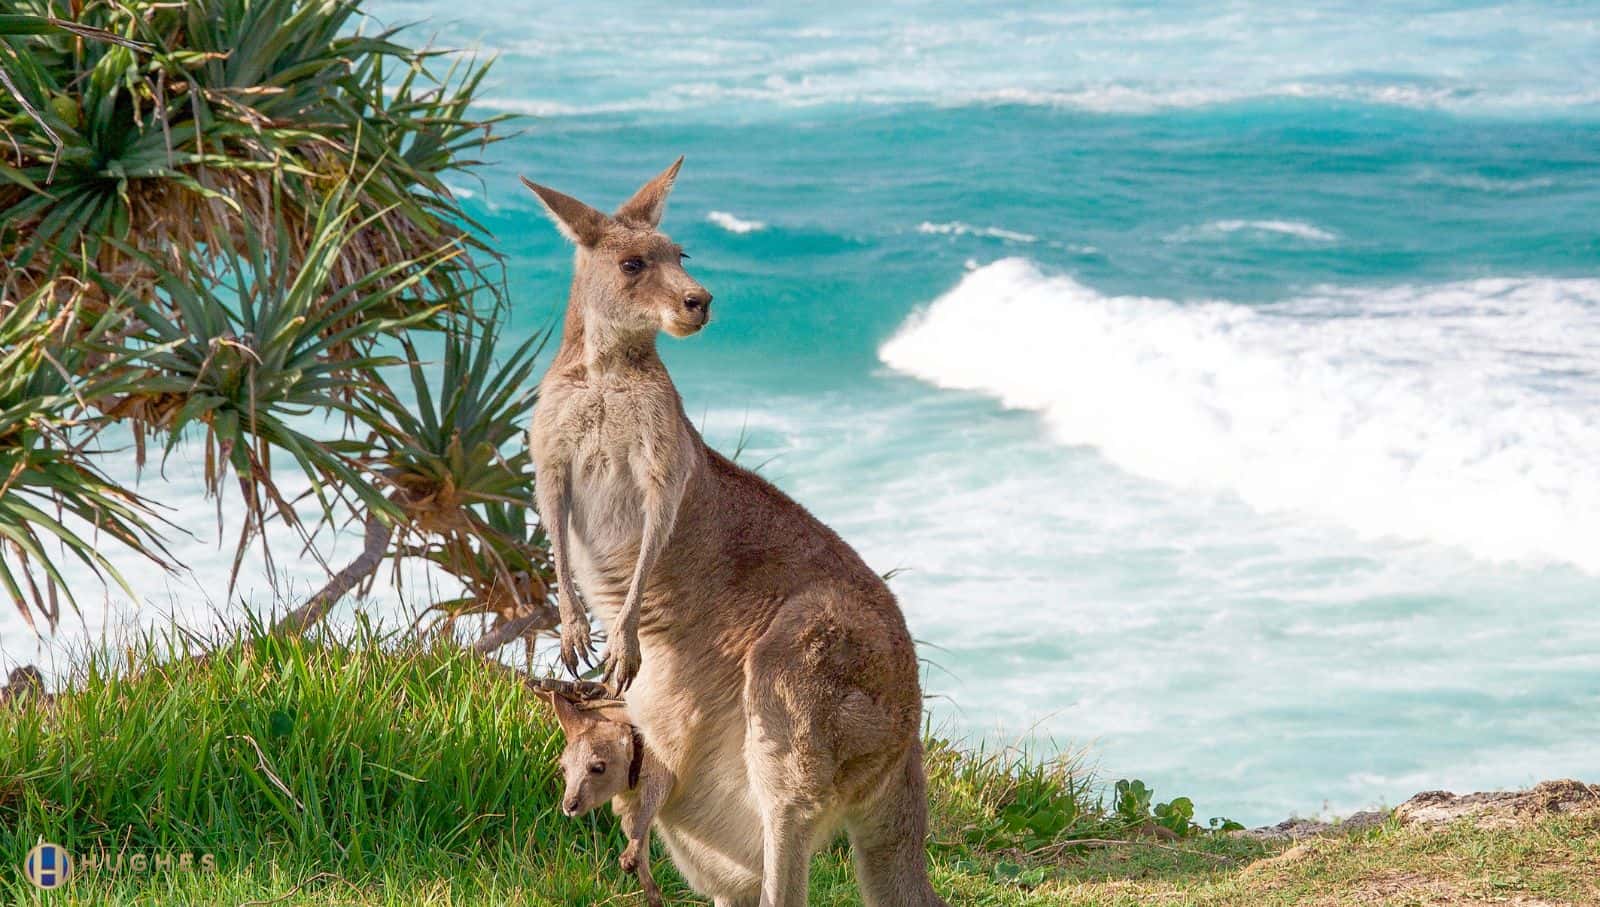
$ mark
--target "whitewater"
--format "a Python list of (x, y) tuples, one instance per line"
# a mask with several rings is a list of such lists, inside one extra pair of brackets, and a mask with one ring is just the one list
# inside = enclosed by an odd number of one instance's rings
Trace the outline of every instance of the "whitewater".
[(984, 392), (1008, 406), (1038, 411), (1056, 441), (1092, 448), (1128, 471), (1183, 487), (1232, 492), (1258, 511), (1294, 511), (1347, 526), (1365, 537), (1394, 536), (1449, 544), (1489, 560), (1566, 563), (1600, 574), (1600, 373), (1600, 279), (1485, 279), (1453, 284), (1362, 289), (1323, 288), (1304, 296), (1259, 306), (1105, 296), (1065, 275), (1047, 275), (1027, 259), (1009, 257), (977, 269), (906, 324), (880, 351), (885, 364), (940, 386)]

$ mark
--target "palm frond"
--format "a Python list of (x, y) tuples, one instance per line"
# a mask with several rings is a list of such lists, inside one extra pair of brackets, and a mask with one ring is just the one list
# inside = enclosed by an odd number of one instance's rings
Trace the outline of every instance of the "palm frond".
[(31, 626), (36, 612), (52, 628), (60, 618), (62, 599), (75, 608), (78, 602), (63, 572), (62, 558), (76, 560), (101, 579), (115, 583), (133, 599), (138, 596), (101, 549), (105, 538), (169, 570), (172, 562), (158, 531), (159, 520), (150, 501), (110, 480), (94, 463), (89, 449), (98, 426), (93, 411), (128, 392), (138, 381), (126, 358), (104, 342), (122, 327), (123, 312), (109, 309), (90, 323), (81, 322), (77, 313), (53, 302), (57, 285), (50, 282), (20, 301), (0, 301), (0, 492), (0, 586)]
[(462, 581), (468, 595), (436, 605), (448, 615), (490, 612), (506, 617), (550, 606), (554, 576), (542, 527), (530, 518), (534, 478), (522, 428), (537, 399), (532, 377), (548, 333), (530, 338), (503, 354), (496, 326), (458, 318), (444, 331), (432, 370), (412, 339), (405, 339), (407, 385), (374, 387), (370, 404), (384, 413), (379, 434), (383, 468), (406, 514), (407, 555), (424, 558)]
[[(499, 119), (473, 120), (466, 111), (486, 66), (458, 61), (436, 73), (438, 53), (404, 48), (391, 32), (362, 36), (358, 0), (193, 0), (171, 4), (88, 0), (70, 23), (74, 29), (32, 27), (51, 17), (51, 0), (16, 0), (17, 33), (0, 40), (0, 66), (12, 76), (12, 91), (0, 94), (0, 149), (0, 254), (13, 265), (7, 279), (20, 289), (47, 278), (63, 261), (85, 257), (126, 288), (153, 277), (126, 245), (156, 257), (171, 247), (221, 254), (243, 242), (246, 226), (263, 235), (280, 220), (290, 227), (289, 255), (302, 255), (324, 193), (362, 173), (362, 193), (352, 201), (369, 220), (337, 256), (333, 277), (351, 283), (388, 261), (413, 258), (418, 248), (455, 240), (466, 254), (429, 271), (429, 279), (444, 288), (483, 283), (497, 293), (472, 256), (495, 257), (443, 181), (447, 174), (477, 165), (465, 152), (495, 139), (490, 130)], [(116, 41), (80, 41), (86, 32), (116, 36)]]
[(243, 515), (232, 571), (235, 578), (245, 552), (272, 516), (295, 528), (309, 544), (310, 534), (274, 469), (274, 457), (308, 480), (323, 520), (343, 510), (368, 511), (392, 520), (402, 517), (373, 477), (370, 462), (377, 453), (361, 440), (377, 430), (380, 413), (360, 402), (382, 367), (400, 364), (400, 358), (377, 351), (381, 341), (433, 320), (453, 303), (436, 292), (419, 293), (431, 270), (459, 253), (451, 242), (413, 258), (392, 262), (345, 285), (332, 280), (342, 248), (371, 220), (358, 218), (359, 207), (341, 190), (322, 201), (302, 255), (288, 255), (289, 228), (280, 222), (266, 238), (246, 228), (242, 248), (221, 255), (193, 249), (178, 251), (176, 268), (129, 246), (125, 251), (148, 268), (155, 281), (151, 295), (134, 303), (131, 310), (142, 329), (131, 341), (148, 371), (115, 412), (136, 431), (142, 458), (146, 433), (162, 435), (168, 454), (184, 439), (197, 437), (204, 450), (206, 492), (218, 500), (218, 523), (229, 477), (237, 484)]
[[(406, 47), (398, 29), (366, 34), (359, 0), (74, 0), (71, 19), (60, 19), (52, 0), (11, 0), (0, 27), (0, 299), (23, 298), (69, 327), (4, 347), (0, 387), (14, 388), (18, 422), (0, 442), (29, 454), (17, 476), (53, 475), (46, 508), (26, 497), (43, 479), (11, 479), (1, 546), (11, 553), (0, 586), (49, 612), (62, 575), (40, 541), (53, 540), (111, 577), (110, 564), (72, 528), (87, 514), (110, 513), (98, 531), (160, 551), (148, 506), (96, 472), (83, 446), (104, 425), (126, 426), (141, 470), (152, 442), (165, 458), (181, 443), (197, 443), (221, 532), (224, 497), (239, 496), (232, 578), (273, 519), (293, 527), (314, 559), (320, 530), (350, 520), (365, 529), (363, 552), (306, 609), (308, 624), (394, 554), (419, 554), (464, 579), (473, 608), (505, 613), (548, 602), (550, 578), (544, 535), (528, 515), (532, 468), (518, 429), (533, 404), (532, 372), (542, 339), (522, 343), (501, 361), (493, 320), (504, 310), (503, 279), (486, 271), (498, 258), (446, 180), (477, 165), (501, 118), (479, 119), (469, 111), (488, 64), (461, 55)], [(19, 388), (34, 360), (77, 362), (69, 396)], [(438, 342), (441, 353), (434, 369), (418, 353)], [(310, 488), (297, 498), (280, 487), (289, 478)]]

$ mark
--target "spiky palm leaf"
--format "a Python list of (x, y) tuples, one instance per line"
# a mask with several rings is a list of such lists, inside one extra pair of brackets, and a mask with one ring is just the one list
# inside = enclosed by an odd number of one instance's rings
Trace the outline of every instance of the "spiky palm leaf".
[[(217, 253), (242, 242), (247, 223), (262, 235), (280, 219), (290, 227), (289, 255), (302, 254), (322, 195), (354, 173), (363, 175), (359, 211), (368, 221), (338, 257), (334, 277), (347, 281), (448, 238), (487, 252), (442, 180), (446, 174), (475, 165), (470, 151), (489, 140), (486, 121), (470, 120), (465, 109), (486, 69), (458, 62), (435, 76), (436, 53), (400, 47), (392, 31), (370, 36), (351, 32), (361, 19), (358, 0), (198, 0), (162, 4), (130, 0), (88, 0), (73, 18), (77, 27), (138, 39), (152, 48), (148, 53), (117, 43), (83, 40), (54, 28), (0, 38), (0, 63), (13, 77), (17, 95), (0, 94), (0, 122), (6, 133), (0, 200), (0, 254), (10, 260), (16, 287), (48, 278), (63, 260), (83, 256), (125, 288), (151, 277), (139, 258), (121, 253), (125, 244), (154, 257), (171, 248)], [(441, 286), (480, 280), (469, 256), (430, 272)], [(51, 0), (15, 0), (16, 15), (38, 20), (51, 14)]]
[[(140, 466), (151, 434), (168, 452), (188, 437), (204, 447), (207, 491), (220, 501), (234, 479), (246, 511), (232, 569), (272, 516), (297, 528), (315, 556), (314, 536), (278, 484), (274, 458), (308, 479), (320, 522), (365, 519), (364, 551), (306, 606), (315, 615), (372, 575), (399, 526), (420, 553), (462, 576), (472, 594), (487, 602), (543, 600), (549, 591), (542, 535), (521, 510), (531, 490), (526, 453), (510, 448), (533, 397), (527, 387), (536, 345), (526, 343), (502, 366), (492, 365), (494, 333), (471, 300), (486, 289), (499, 312), (501, 286), (481, 273), (471, 253), (490, 252), (443, 179), (478, 163), (471, 155), (495, 137), (466, 111), (487, 67), (455, 58), (400, 46), (393, 31), (361, 35), (359, 0), (81, 0), (69, 24), (50, 20), (51, 0), (16, 0), (0, 21), (0, 64), (12, 77), (0, 104), (0, 300), (37, 289), (72, 320), (73, 331), (51, 335), (51, 353), (74, 356), (119, 383), (116, 391), (61, 410), (67, 434), (111, 422), (131, 427)], [(446, 332), (439, 397), (422, 392), (414, 416), (385, 383), (384, 368), (405, 360), (414, 385), (419, 379), (416, 344), (407, 334), (420, 328)], [(115, 311), (126, 297), (129, 313), (92, 336), (83, 326)], [(67, 266), (95, 276), (75, 284), (54, 279)], [(97, 476), (79, 450), (71, 449), (70, 464)]]
[(84, 446), (94, 440), (93, 422), (86, 414), (135, 387), (138, 375), (104, 340), (122, 327), (123, 311), (107, 310), (89, 324), (78, 323), (78, 315), (53, 303), (55, 284), (45, 284), (18, 302), (0, 301), (0, 584), (31, 626), (35, 610), (53, 627), (61, 615), (61, 598), (76, 607), (76, 599), (59, 562), (62, 556), (77, 560), (98, 576), (115, 582), (132, 597), (137, 595), (101, 550), (101, 538), (108, 538), (166, 568), (168, 556), (156, 527), (157, 520), (147, 499), (118, 486), (85, 456)]
[[(17, 14), (0, 14), (0, 40), (20, 36), (63, 33), (124, 46), (137, 50), (148, 51), (153, 49), (140, 42), (131, 41), (109, 32), (47, 15)], [(29, 119), (52, 142), (58, 157), (65, 144), (19, 89), (4, 67), (0, 64), (0, 86)]]
[(150, 349), (140, 360), (150, 370), (110, 413), (135, 425), (143, 458), (143, 432), (152, 429), (164, 437), (166, 452), (196, 432), (205, 452), (205, 488), (220, 501), (228, 474), (237, 479), (245, 514), (233, 567), (235, 577), (244, 552), (270, 513), (307, 534), (291, 500), (281, 491), (272, 466), (275, 453), (307, 478), (324, 518), (352, 507), (393, 519), (401, 516), (370, 476), (371, 447), (363, 439), (376, 429), (380, 414), (358, 400), (380, 369), (402, 361), (373, 351), (347, 358), (329, 354), (341, 348), (372, 349), (382, 338), (399, 336), (459, 302), (431, 288), (423, 294), (431, 270), (453, 259), (460, 249), (450, 243), (414, 258), (391, 262), (349, 283), (339, 284), (330, 276), (350, 239), (369, 225), (342, 191), (322, 202), (297, 268), (285, 267), (288, 228), (280, 223), (268, 240), (247, 227), (242, 248), (221, 256), (194, 249), (181, 251), (176, 269), (131, 249), (152, 272), (155, 292), (131, 306), (140, 327), (133, 341)]
[(397, 391), (386, 387), (371, 400), (384, 414), (380, 436), (383, 470), (401, 494), (396, 498), (408, 516), (404, 527), (417, 544), (406, 546), (407, 554), (425, 558), (463, 582), (467, 596), (435, 605), (452, 619), (466, 613), (496, 613), (502, 620), (549, 612), (554, 576), (542, 527), (527, 518), (534, 490), (530, 456), (522, 439), (522, 427), (538, 396), (530, 379), (548, 334), (532, 337), (505, 354), (500, 350), (497, 327), (462, 319), (444, 334), (435, 369), (430, 370), (412, 340), (405, 339), (409, 384)]
[(371, 474), (389, 490), (388, 501), (398, 518), (382, 518), (375, 509), (366, 514), (362, 552), (302, 605), (285, 615), (276, 626), (280, 631), (301, 631), (321, 620), (342, 595), (370, 581), (394, 540), (393, 554), (404, 557), (425, 559), (462, 582), (466, 595), (433, 605), (449, 622), (466, 613), (494, 613), (503, 622), (521, 620), (507, 639), (554, 625), (553, 570), (543, 529), (527, 517), (534, 487), (529, 454), (521, 440), (521, 425), (537, 396), (530, 379), (547, 334), (522, 342), (502, 362), (494, 320), (458, 318), (449, 321), (436, 356), (425, 357), (409, 337), (398, 341), (405, 353), (404, 381), (397, 386), (382, 372), (362, 388), (358, 404), (371, 408), (373, 434), (366, 440)]

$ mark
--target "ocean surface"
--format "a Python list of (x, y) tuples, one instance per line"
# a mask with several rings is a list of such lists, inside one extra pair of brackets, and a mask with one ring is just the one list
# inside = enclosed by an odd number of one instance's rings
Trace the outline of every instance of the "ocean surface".
[[(370, 7), (383, 25), (415, 24), (412, 37), (497, 55), (483, 109), (523, 114), (520, 136), (490, 148), (491, 165), (456, 187), (507, 253), (518, 334), (551, 326), (564, 303), (571, 254), (516, 179), (521, 174), (609, 208), (681, 153), (688, 157), (664, 223), (717, 301), (709, 330), (662, 346), (690, 412), (716, 447), (733, 450), (833, 525), (893, 582), (926, 660), (934, 724), (951, 735), (1083, 752), (1105, 778), (1142, 777), (1163, 798), (1190, 795), (1201, 813), (1254, 823), (1393, 803), (1425, 788), (1482, 789), (1600, 773), (1600, 8), (1588, 3), (1234, 3), (958, 4), (608, 5), (379, 0)], [(105, 627), (168, 613), (199, 623), (213, 619), (236, 525), (220, 549), (188, 457), (144, 483), (194, 516), (183, 556), (196, 575), (170, 581), (133, 569), (148, 601), (135, 619), (115, 594), (90, 600), (54, 641), (36, 642), (13, 613), (0, 616), (6, 658), (49, 661)], [(319, 582), (315, 565), (291, 558), (278, 565), (304, 589)], [(369, 608), (401, 611), (385, 585)]]

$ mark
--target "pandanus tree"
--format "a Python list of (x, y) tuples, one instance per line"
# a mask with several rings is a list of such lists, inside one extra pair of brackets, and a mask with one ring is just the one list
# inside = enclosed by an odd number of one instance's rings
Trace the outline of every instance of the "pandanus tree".
[[(420, 558), (462, 581), (462, 596), (435, 604), (448, 624), (468, 613), (495, 615), (481, 650), (535, 634), (553, 624), (547, 545), (527, 509), (534, 480), (519, 429), (530, 408), (538, 339), (507, 349), (496, 324), (505, 302), (493, 249), (445, 181), (476, 166), (498, 123), (468, 112), (487, 65), (447, 52), (406, 47), (397, 31), (370, 31), (356, 0), (14, 0), (0, 22), (0, 411), (0, 585), (27, 618), (53, 624), (73, 599), (65, 564), (77, 562), (110, 582), (122, 583), (106, 551), (115, 546), (171, 568), (159, 491), (141, 495), (109, 478), (98, 451), (121, 444), (142, 468), (184, 444), (202, 453), (205, 490), (237, 524), (231, 583), (245, 557), (273, 558), (265, 530), (275, 520), (291, 528), (316, 560), (335, 531), (357, 534), (362, 551), (345, 566), (327, 564), (327, 585), (280, 620), (282, 630), (304, 630), (398, 558)], [(301, 476), (309, 492), (286, 492), (283, 475)]]

